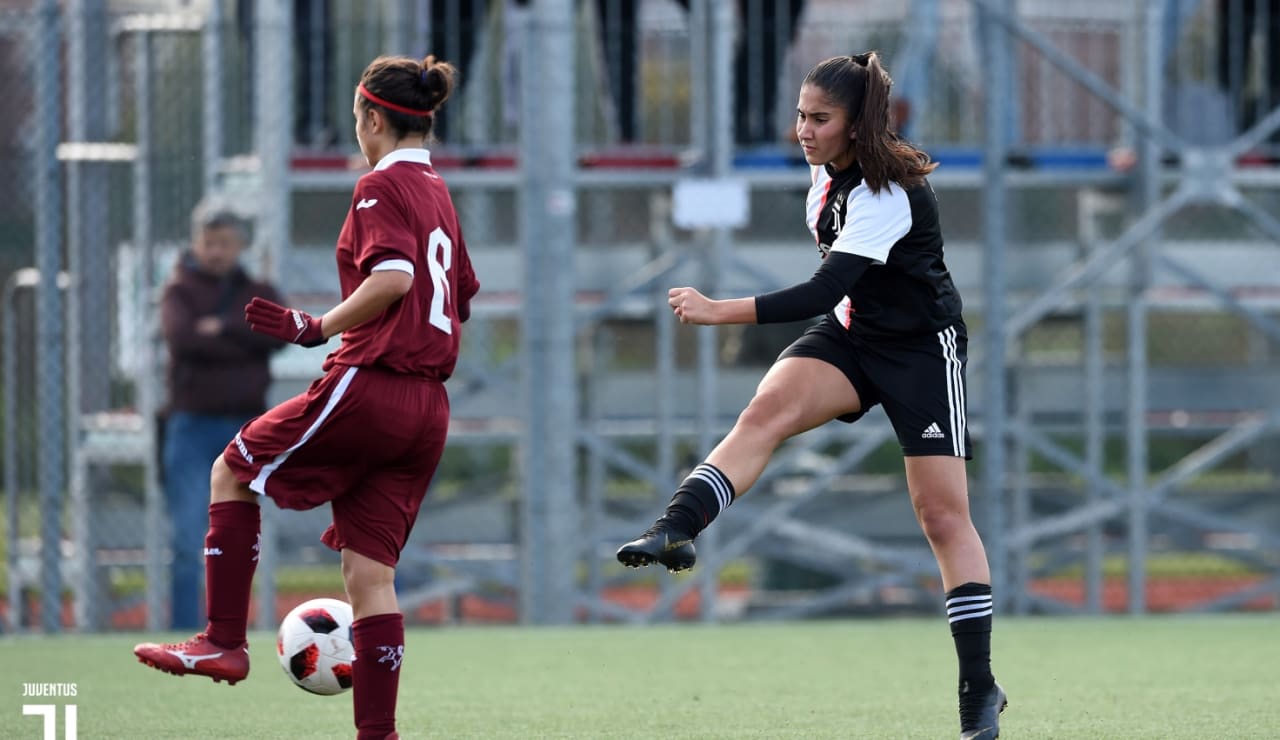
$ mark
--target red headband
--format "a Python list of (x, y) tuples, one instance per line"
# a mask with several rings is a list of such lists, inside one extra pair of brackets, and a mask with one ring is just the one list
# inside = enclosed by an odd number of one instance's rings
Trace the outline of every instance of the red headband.
[(357, 87), (358, 92), (369, 101), (393, 111), (402, 113), (413, 116), (424, 117), (432, 117), (433, 111), (415, 109), (393, 103), (379, 97), (370, 92), (361, 82)]

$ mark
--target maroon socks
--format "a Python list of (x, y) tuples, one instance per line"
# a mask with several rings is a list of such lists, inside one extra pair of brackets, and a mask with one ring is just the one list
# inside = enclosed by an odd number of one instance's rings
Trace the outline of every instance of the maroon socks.
[[(260, 508), (254, 503), (236, 501), (215, 503), (209, 507), (210, 527), (205, 539), (208, 621), (207, 634), (210, 641), (225, 648), (233, 648), (245, 643), (252, 582), (259, 555)], [(358, 620), (352, 626), (352, 638), (356, 659), (353, 666), (354, 717), (359, 740), (383, 740), (394, 736), (400, 665), (404, 650), (404, 627), (402, 614), (378, 614)]]
[(206, 593), (208, 620), (206, 633), (210, 641), (224, 648), (235, 648), (245, 642), (252, 583), (259, 555), (260, 508), (258, 504), (241, 501), (212, 503), (209, 508), (210, 527), (205, 539)]
[(377, 614), (355, 621), (352, 626), (352, 635), (356, 659), (353, 666), (354, 719), (357, 730), (357, 740), (383, 740), (392, 736), (395, 731), (395, 715), (401, 662), (404, 650), (404, 627), (402, 614)]

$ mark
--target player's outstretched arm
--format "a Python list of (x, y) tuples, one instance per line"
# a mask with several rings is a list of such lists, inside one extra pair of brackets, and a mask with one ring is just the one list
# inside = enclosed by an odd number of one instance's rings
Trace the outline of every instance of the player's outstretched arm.
[(320, 346), (329, 337), (347, 330), (379, 314), (406, 293), (412, 285), (413, 276), (398, 270), (387, 270), (373, 273), (346, 299), (321, 317), (315, 317), (303, 311), (286, 307), (260, 297), (255, 297), (245, 308), (245, 319), (254, 331), (307, 347)]
[(286, 307), (261, 297), (254, 297), (245, 307), (245, 320), (253, 331), (306, 347), (314, 347), (323, 344), (326, 339), (321, 320), (303, 311)]
[(408, 293), (413, 284), (413, 276), (404, 271), (392, 269), (373, 271), (345, 300), (323, 315), (323, 325), (326, 335), (331, 336), (340, 333), (365, 322), (382, 313), (393, 303)]
[(715, 300), (708, 298), (692, 287), (680, 287), (669, 289), (669, 303), (676, 317), (683, 323), (704, 325), (723, 324), (751, 324), (756, 323), (755, 307), (753, 298), (746, 298)]
[(798, 321), (820, 316), (833, 309), (854, 286), (874, 262), (868, 257), (833, 251), (823, 259), (823, 264), (808, 281), (781, 290), (759, 295), (752, 299), (757, 322), (761, 324)]

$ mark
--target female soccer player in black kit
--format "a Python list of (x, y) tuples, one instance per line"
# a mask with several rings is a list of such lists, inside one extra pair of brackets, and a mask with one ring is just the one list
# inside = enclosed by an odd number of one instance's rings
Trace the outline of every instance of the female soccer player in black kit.
[(984, 547), (969, 515), (965, 461), (972, 458), (965, 406), (966, 329), (959, 296), (943, 260), (943, 244), (935, 195), (925, 177), (937, 166), (889, 127), (889, 91), (892, 83), (874, 52), (823, 60), (806, 75), (799, 94), (796, 131), (813, 177), (806, 204), (806, 223), (816, 239), (822, 264), (810, 280), (782, 290), (749, 298), (711, 300), (689, 286), (669, 290), (669, 303), (680, 322), (705, 325), (789, 322), (826, 315), (784, 351), (767, 373), (731, 431), (682, 483), (661, 518), (643, 536), (620, 547), (617, 558), (633, 568), (658, 562), (674, 572), (692, 567), (696, 559), (693, 539), (727, 506), (756, 482), (772, 453), (784, 440), (834, 419), (853, 423), (878, 402), (883, 405), (903, 448), (908, 489), (917, 518), (937, 559), (946, 593), (946, 609), (959, 660), (959, 697), (962, 740), (995, 738), (1006, 697), (989, 668), (992, 601), (989, 570)]

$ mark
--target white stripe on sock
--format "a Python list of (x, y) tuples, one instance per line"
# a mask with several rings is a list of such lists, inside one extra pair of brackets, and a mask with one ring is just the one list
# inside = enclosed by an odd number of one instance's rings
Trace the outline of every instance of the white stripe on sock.
[(992, 604), (987, 603), (985, 604), (968, 605), (947, 610), (948, 616), (952, 617), (976, 612), (984, 610), (992, 610)]
[(690, 473), (689, 478), (696, 478), (707, 482), (715, 494), (721, 512), (733, 502), (733, 496), (728, 482), (718, 469), (705, 464), (700, 464)]
[(983, 617), (993, 614), (993, 609), (986, 609), (985, 611), (974, 613), (955, 616), (949, 619), (949, 623), (954, 623), (958, 621)]
[(946, 606), (950, 607), (957, 604), (982, 600), (989, 602), (994, 598), (989, 594), (981, 595), (957, 597), (953, 597), (946, 600)]

